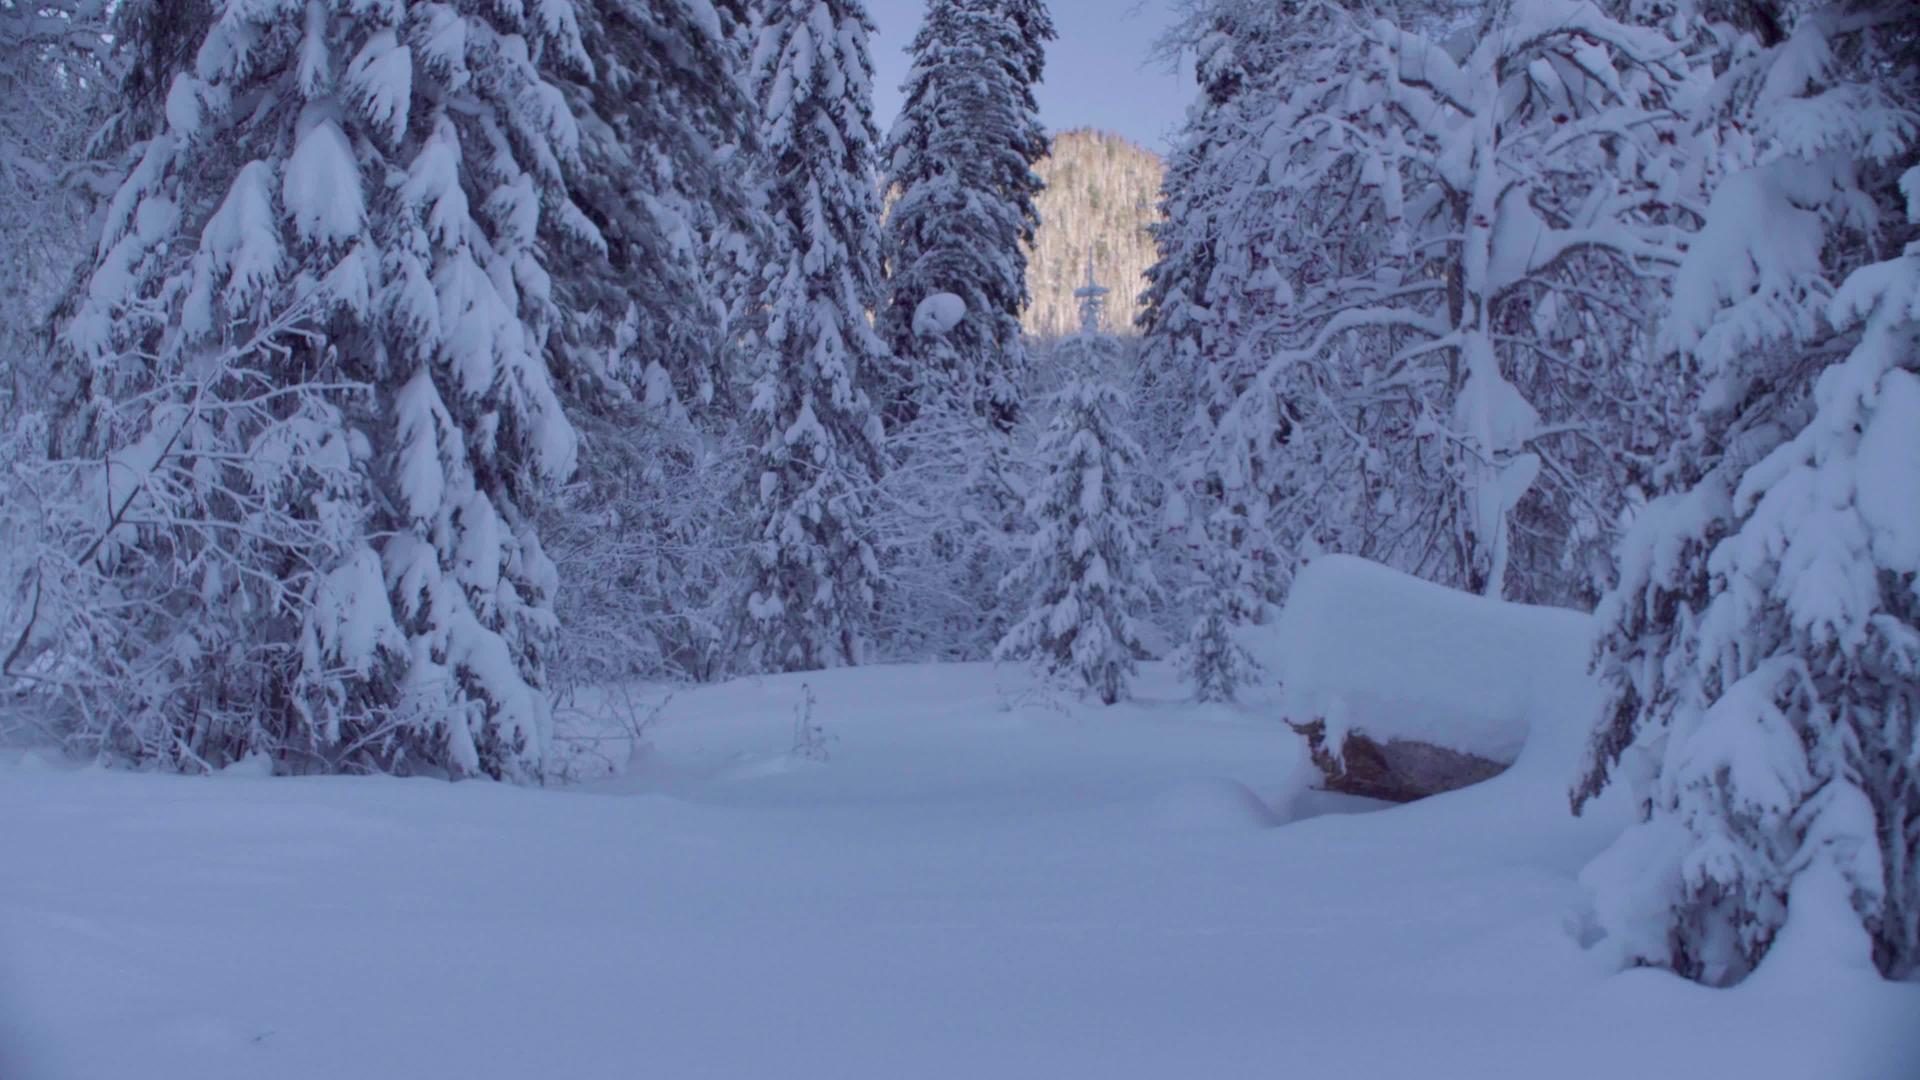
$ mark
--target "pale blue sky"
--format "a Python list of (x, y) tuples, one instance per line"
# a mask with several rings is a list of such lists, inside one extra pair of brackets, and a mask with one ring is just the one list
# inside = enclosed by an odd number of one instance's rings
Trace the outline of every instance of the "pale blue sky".
[[(1156, 150), (1165, 151), (1168, 133), (1181, 121), (1191, 96), (1190, 81), (1147, 58), (1153, 43), (1171, 19), (1171, 0), (1048, 0), (1059, 35), (1049, 49), (1045, 82), (1036, 92), (1043, 122), (1051, 131), (1086, 126), (1115, 131)], [(905, 50), (917, 29), (925, 10), (925, 0), (866, 0), (878, 31), (871, 45), (875, 69), (875, 118), (884, 136), (900, 103), (899, 86), (908, 68)]]

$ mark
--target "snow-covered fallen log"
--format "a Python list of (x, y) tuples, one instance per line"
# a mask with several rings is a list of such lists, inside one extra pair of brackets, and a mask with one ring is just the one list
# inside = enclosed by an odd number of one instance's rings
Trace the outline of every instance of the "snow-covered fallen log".
[(1326, 555), (1298, 573), (1269, 645), (1282, 686), (1282, 717), (1305, 736), (1329, 789), (1402, 802), (1465, 786), (1496, 776), (1519, 758), (1531, 738), (1550, 733), (1572, 737), (1591, 724), (1598, 691), (1587, 669), (1591, 637), (1591, 617), (1574, 611), (1504, 603), (1448, 589), (1355, 557)]

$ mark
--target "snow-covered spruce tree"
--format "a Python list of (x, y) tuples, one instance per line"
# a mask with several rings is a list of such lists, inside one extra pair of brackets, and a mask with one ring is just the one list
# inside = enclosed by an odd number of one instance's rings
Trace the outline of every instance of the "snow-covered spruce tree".
[(1293, 428), (1285, 402), (1278, 393), (1244, 393), (1229, 398), (1219, 393), (1229, 367), (1217, 364), (1205, 371), (1209, 402), (1226, 402), (1224, 407), (1205, 409), (1199, 417), (1205, 438), (1185, 468), (1201, 482), (1188, 496), (1188, 514), (1197, 519), (1190, 523), (1189, 609), (1194, 613), (1180, 652), (1180, 665), (1198, 701), (1228, 701), (1258, 676), (1258, 665), (1235, 637), (1236, 628), (1261, 623), (1278, 595), (1282, 576), (1272, 524), (1279, 498), (1271, 486), (1285, 474), (1272, 459), (1285, 449)]
[(560, 82), (581, 124), (581, 167), (569, 172), (569, 189), (604, 244), (579, 250), (553, 270), (564, 344), (556, 350), (562, 399), (582, 436), (581, 469), (541, 519), (541, 532), (560, 572), (554, 607), (561, 626), (554, 658), (555, 677), (570, 685), (637, 676), (707, 678), (719, 672), (731, 586), (740, 557), (736, 501), (742, 457), (735, 442), (740, 383), (729, 330), (759, 228), (749, 192), (753, 118), (738, 41), (747, 16), (742, 2), (716, 4), (710, 18), (685, 5), (608, 0), (581, 7), (582, 38), (592, 43), (596, 70), (574, 74)]
[[(1006, 625), (996, 588), (1021, 547), (1018, 524), (1025, 492), (1024, 452), (1034, 419), (1030, 409), (1014, 431), (1005, 433), (950, 395), (935, 395), (901, 429), (888, 432), (888, 470), (868, 518), (876, 546), (887, 553), (888, 586), (877, 616), (875, 635), (890, 659), (980, 660), (988, 656)], [(923, 312), (920, 356), (938, 361), (952, 355), (943, 334), (965, 319), (959, 312), (963, 302), (951, 294), (937, 294)]]
[(1261, 190), (1268, 162), (1264, 144), (1245, 135), (1277, 107), (1276, 81), (1304, 81), (1322, 52), (1301, 27), (1326, 30), (1305, 17), (1292, 21), (1243, 0), (1217, 0), (1198, 9), (1189, 25), (1162, 44), (1192, 49), (1203, 93), (1192, 109), (1167, 185), (1168, 220), (1159, 230), (1163, 261), (1154, 269), (1147, 329), (1148, 362), (1143, 369), (1154, 390), (1185, 401), (1175, 430), (1163, 437), (1168, 470), (1168, 518), (1177, 526), (1188, 621), (1180, 661), (1199, 700), (1228, 700), (1256, 674), (1251, 658), (1233, 639), (1234, 627), (1259, 620), (1279, 593), (1284, 571), (1271, 528), (1285, 471), (1274, 459), (1286, 449), (1292, 426), (1287, 385), (1248, 390), (1270, 350), (1285, 345), (1292, 297), (1285, 269), (1300, 262), (1275, 193)]
[(1032, 96), (1054, 28), (1039, 0), (933, 0), (910, 48), (913, 60), (902, 109), (883, 151), (886, 188), (894, 197), (886, 222), (887, 290), (875, 324), (894, 357), (877, 382), (876, 396), (888, 422), (894, 470), (885, 495), (899, 586), (882, 617), (893, 633), (942, 655), (977, 659), (986, 655), (1005, 626), (994, 588), (1011, 564), (1022, 497), (1016, 433), (1032, 365), (1019, 317), (1028, 300), (1027, 255), (1038, 222), (1034, 199), (1042, 186), (1032, 167), (1048, 149)]
[[(1624, 785), (1643, 818), (1586, 872), (1598, 925), (1624, 962), (1662, 966), (1713, 985), (1739, 981), (1759, 963), (1790, 916), (1852, 915), (1882, 973), (1900, 978), (1920, 967), (1920, 763), (1914, 729), (1920, 710), (1920, 513), (1912, 479), (1919, 396), (1920, 172), (1910, 168), (1920, 127), (1920, 41), (1904, 4), (1838, 3), (1780, 12), (1785, 35), (1739, 40), (1711, 96), (1706, 126), (1723, 140), (1721, 178), (1675, 283), (1662, 347), (1698, 384), (1692, 431), (1623, 545), (1621, 581), (1602, 604), (1598, 670), (1612, 691), (1612, 705), (1596, 732), (1575, 809), (1610, 785)], [(1875, 263), (1878, 253), (1905, 242), (1905, 254)]]
[(525, 780), (539, 777), (548, 723), (543, 670), (554, 576), (527, 516), (541, 486), (572, 471), (576, 440), (550, 385), (545, 347), (555, 319), (547, 239), (598, 240), (565, 191), (565, 170), (578, 159), (579, 128), (548, 72), (589, 66), (571, 0), (507, 6), (365, 4), (346, 0), (264, 0), (207, 7), (150, 2), (127, 5), (124, 40), (135, 52), (133, 101), (154, 111), (128, 122), (138, 159), (107, 212), (97, 258), (63, 334), (77, 385), (55, 440), (80, 489), (62, 524), (68, 599), (30, 657), (34, 673), (83, 690), (71, 720), (75, 744), (174, 767), (209, 768), (259, 750), (289, 769), (427, 770)]
[(871, 112), (870, 21), (858, 0), (771, 0), (765, 7), (753, 62), (753, 82), (761, 110), (760, 149), (768, 175), (773, 252), (748, 346), (755, 376), (743, 424), (755, 455), (747, 479), (754, 558), (742, 595), (736, 630), (742, 657), (750, 668), (792, 671), (858, 663), (865, 646), (883, 574), (866, 520), (875, 485), (884, 473), (883, 427), (869, 396), (871, 381), (889, 360), (867, 317), (880, 295), (879, 218)]
[(743, 360), (745, 350), (740, 348), (752, 312), (759, 301), (761, 275), (768, 262), (775, 231), (763, 198), (770, 164), (759, 151), (759, 103), (756, 96), (753, 60), (759, 36), (760, 0), (726, 0), (716, 6), (736, 82), (746, 103), (745, 130), (715, 149), (715, 158), (729, 167), (747, 194), (747, 213), (744, 222), (711, 214), (704, 227), (706, 277), (717, 291), (724, 315), (723, 345), (714, 388), (733, 397), (720, 405), (735, 416), (744, 405), (740, 398), (752, 377)]
[[(1004, 434), (1016, 422), (1025, 363), (1019, 316), (1028, 299), (1025, 248), (1031, 245), (1037, 218), (1033, 200), (1042, 185), (1032, 169), (1049, 145), (1037, 117), (1034, 88), (1043, 74), (1045, 45), (1055, 32), (1042, 0), (932, 0), (910, 50), (913, 60), (902, 109), (883, 150), (886, 188), (895, 193), (886, 226), (887, 296), (877, 324), (894, 357), (884, 407), (892, 424), (911, 418), (935, 395), (948, 396)], [(916, 327), (925, 321), (922, 305), (942, 293), (962, 300), (966, 316), (933, 342)]]
[(580, 166), (568, 172), (568, 191), (603, 242), (554, 270), (556, 298), (564, 314), (568, 384), (616, 382), (616, 397), (646, 391), (661, 372), (671, 379), (676, 395), (695, 408), (732, 389), (721, 356), (726, 312), (707, 256), (710, 243), (754, 226), (743, 159), (753, 139), (753, 109), (732, 32), (746, 16), (742, 1), (715, 4), (704, 13), (691, 6), (632, 0), (597, 0), (580, 6), (580, 35), (592, 44), (593, 67), (558, 79), (580, 124)]
[(1142, 464), (1141, 451), (1124, 429), (1126, 406), (1114, 384), (1115, 343), (1098, 329), (1101, 289), (1090, 284), (1084, 292), (1082, 333), (1062, 344), (1060, 355), (1070, 381), (1055, 394), (1053, 415), (1038, 453), (1045, 471), (1029, 497), (1027, 511), (1035, 526), (1025, 560), (1006, 578), (1002, 589), (1011, 597), (1025, 598), (1026, 611), (995, 647), (996, 660), (1029, 659), (1048, 677), (1073, 677), (1109, 705), (1123, 698), (1143, 648), (1137, 624), (1158, 592), (1137, 533), (1144, 508), (1134, 489)]
[(1248, 672), (1230, 641), (1233, 621), (1251, 614), (1238, 593), (1221, 595), (1251, 567), (1242, 550), (1221, 548), (1220, 492), (1208, 475), (1207, 458), (1214, 415), (1207, 405), (1212, 366), (1222, 340), (1210, 302), (1220, 247), (1220, 216), (1234, 197), (1238, 161), (1225, 147), (1237, 110), (1265, 101), (1250, 92), (1268, 55), (1261, 47), (1260, 18), (1244, 0), (1199, 2), (1159, 43), (1159, 52), (1169, 61), (1191, 52), (1198, 90), (1162, 176), (1158, 220), (1151, 228), (1158, 258), (1149, 269), (1139, 317), (1141, 359), (1132, 390), (1142, 408), (1138, 436), (1145, 450), (1151, 480), (1146, 491), (1162, 527), (1153, 534), (1152, 559), (1158, 578), (1169, 586), (1174, 632), (1187, 634), (1180, 657), (1200, 700), (1225, 700)]
[(1203, 481), (1189, 499), (1189, 514), (1198, 514), (1197, 541), (1188, 546), (1194, 564), (1188, 576), (1189, 609), (1194, 613), (1178, 658), (1197, 701), (1233, 701), (1238, 689), (1256, 679), (1259, 670), (1250, 653), (1235, 639), (1235, 629), (1262, 622), (1278, 589), (1276, 547), (1270, 526), (1275, 501), (1267, 486), (1273, 473), (1267, 460), (1276, 446), (1284, 445), (1290, 423), (1276, 394), (1245, 395), (1206, 428), (1207, 439), (1192, 467)]
[[(1219, 211), (1235, 196), (1231, 155), (1221, 151), (1236, 129), (1233, 112), (1250, 98), (1263, 98), (1272, 54), (1265, 46), (1266, 13), (1247, 0), (1196, 0), (1188, 14), (1157, 43), (1157, 52), (1170, 63), (1190, 52), (1199, 93), (1189, 108), (1162, 177), (1159, 220), (1151, 227), (1158, 258), (1146, 273), (1145, 305), (1137, 321), (1142, 335), (1143, 378), (1184, 388), (1191, 400), (1197, 391), (1187, 384), (1206, 369), (1203, 338), (1212, 323), (1206, 300), (1214, 273)], [(1186, 429), (1189, 418), (1182, 416), (1177, 427)]]
[(1240, 32), (1242, 0), (1217, 0), (1199, 5), (1156, 46), (1169, 63), (1191, 51), (1199, 93), (1189, 108), (1162, 176), (1158, 220), (1150, 227), (1158, 257), (1147, 270), (1143, 306), (1136, 322), (1141, 334), (1141, 389), (1153, 397), (1177, 399), (1178, 404), (1162, 408), (1164, 426), (1143, 433), (1148, 451), (1163, 459), (1193, 448), (1192, 423), (1199, 411), (1199, 381), (1206, 368), (1202, 342), (1211, 321), (1206, 299), (1215, 266), (1216, 213), (1229, 194), (1220, 149), (1227, 116), (1248, 88), (1249, 63), (1262, 55)]

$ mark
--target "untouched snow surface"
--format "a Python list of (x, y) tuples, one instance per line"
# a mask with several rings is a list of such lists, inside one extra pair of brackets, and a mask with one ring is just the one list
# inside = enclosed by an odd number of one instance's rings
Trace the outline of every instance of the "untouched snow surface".
[[(675, 696), (632, 775), (566, 792), (396, 779), (180, 778), (49, 767), (30, 757), (0, 768), (0, 1078), (7, 1080), (453, 1078), (1143, 1078), (1154, 1077), (1895, 1080), (1920, 1075), (1920, 986), (1894, 986), (1809, 954), (1731, 991), (1709, 991), (1649, 970), (1617, 974), (1577, 944), (1578, 870), (1620, 825), (1616, 817), (1576, 822), (1565, 814), (1566, 737), (1486, 785), (1393, 810), (1310, 791), (1298, 741), (1261, 708), (1185, 706), (1162, 667), (1147, 669), (1141, 704), (1104, 710), (1048, 699), (1007, 668), (926, 665), (749, 680)], [(813, 716), (833, 739), (824, 763), (787, 757), (803, 681), (818, 696)]]

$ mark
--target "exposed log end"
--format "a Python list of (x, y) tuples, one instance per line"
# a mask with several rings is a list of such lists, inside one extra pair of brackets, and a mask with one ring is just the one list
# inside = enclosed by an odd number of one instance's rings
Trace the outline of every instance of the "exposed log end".
[(1325, 790), (1403, 803), (1482, 782), (1504, 772), (1510, 764), (1426, 742), (1396, 739), (1378, 742), (1361, 733), (1349, 733), (1343, 738), (1337, 756), (1327, 744), (1324, 722), (1318, 720), (1303, 724), (1287, 723), (1307, 739), (1312, 761), (1325, 777)]

